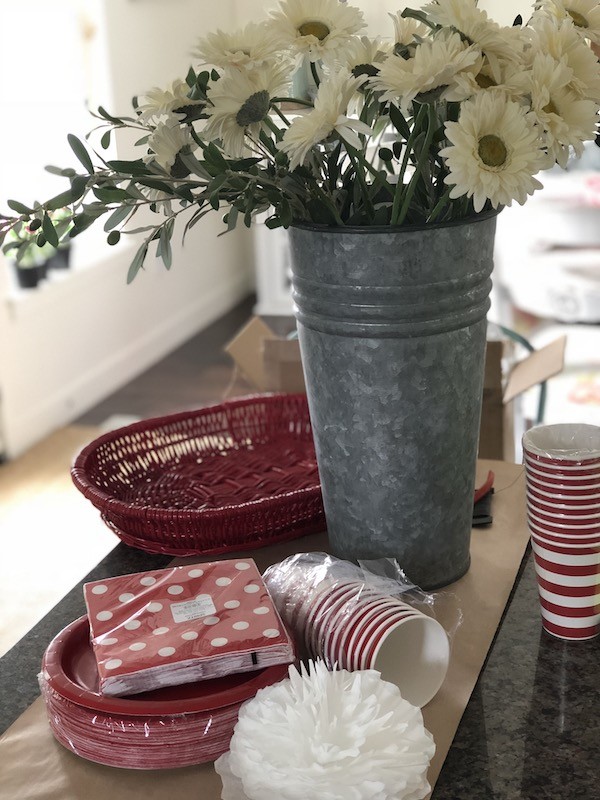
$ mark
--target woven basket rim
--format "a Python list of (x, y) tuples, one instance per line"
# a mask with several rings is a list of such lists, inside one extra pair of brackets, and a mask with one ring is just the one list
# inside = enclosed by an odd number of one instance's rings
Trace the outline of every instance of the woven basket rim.
[(271, 392), (272, 393), (255, 393), (232, 399), (207, 405), (197, 409), (144, 419), (102, 434), (84, 447), (74, 458), (71, 469), (71, 476), (76, 488), (106, 516), (119, 515), (126, 516), (134, 511), (138, 513), (143, 512), (152, 520), (170, 520), (174, 522), (193, 519), (212, 520), (217, 521), (231, 515), (232, 510), (241, 513), (246, 509), (266, 507), (277, 508), (293, 498), (305, 500), (318, 497), (321, 493), (320, 482), (314, 487), (307, 487), (286, 491), (276, 495), (260, 497), (235, 504), (224, 505), (213, 509), (171, 509), (149, 504), (127, 502), (114, 497), (89, 479), (87, 471), (88, 460), (100, 447), (127, 434), (134, 434), (140, 431), (154, 430), (179, 421), (205, 416), (226, 409), (233, 409), (265, 402), (275, 405), (287, 400), (292, 402), (305, 400), (305, 395), (301, 393), (293, 393)]

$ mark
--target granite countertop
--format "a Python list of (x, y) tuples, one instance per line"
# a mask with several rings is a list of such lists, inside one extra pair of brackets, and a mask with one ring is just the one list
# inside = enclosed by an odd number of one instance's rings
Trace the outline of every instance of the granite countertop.
[[(533, 562), (528, 554), (523, 564), (509, 604), (486, 663), (459, 727), (432, 796), (432, 800), (571, 800), (600, 798), (600, 769), (597, 764), (600, 747), (600, 695), (598, 689), (598, 665), (600, 658), (600, 638), (585, 642), (563, 642), (542, 632)], [(85, 611), (80, 583), (11, 650), (0, 660), (0, 730), (5, 730), (38, 696), (37, 675), (42, 654), (48, 642), (63, 626)], [(165, 567), (172, 559), (168, 556), (152, 556), (119, 544), (84, 580), (95, 580), (107, 576)]]
[(600, 744), (600, 691), (599, 684), (600, 638), (581, 642), (562, 641), (547, 634), (541, 628), (537, 587), (532, 557), (527, 555), (502, 623), (436, 784), (431, 800), (593, 800), (600, 797), (600, 769), (598, 755)]

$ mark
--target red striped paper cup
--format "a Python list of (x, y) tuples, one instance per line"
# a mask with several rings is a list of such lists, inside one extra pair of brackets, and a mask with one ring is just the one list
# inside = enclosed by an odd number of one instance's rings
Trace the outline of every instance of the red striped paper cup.
[(379, 616), (383, 609), (395, 607), (395, 603), (386, 604), (381, 600), (377, 603), (373, 603), (364, 608), (356, 617), (348, 627), (346, 635), (341, 642), (340, 659), (349, 666), (346, 667), (351, 670), (356, 668), (355, 656), (360, 639), (368, 625)]
[(544, 629), (555, 637), (567, 640), (587, 640), (595, 638), (598, 634), (599, 630), (598, 621), (598, 615), (582, 619), (577, 619), (553, 614), (542, 608), (542, 622)]
[(543, 628), (554, 637), (571, 640), (583, 640), (593, 638), (600, 633), (600, 545), (585, 546), (550, 543), (532, 531), (532, 545), (538, 588)]
[(541, 472), (562, 472), (573, 475), (580, 473), (584, 476), (595, 471), (600, 476), (600, 427), (582, 423), (572, 423), (536, 426), (525, 433), (522, 442), (526, 460)]
[(315, 596), (306, 616), (303, 625), (305, 637), (305, 643), (310, 653), (315, 657), (323, 655), (317, 649), (322, 625), (330, 612), (336, 607), (336, 602), (343, 598), (349, 601), (357, 601), (361, 594), (362, 583), (339, 583), (333, 587), (322, 592)]
[(554, 594), (567, 598), (585, 598), (589, 601), (590, 597), (596, 598), (600, 591), (600, 583), (571, 583), (567, 584), (558, 582), (565, 577), (560, 575), (558, 578), (548, 571), (540, 567), (536, 563), (535, 566), (537, 577), (538, 587), (541, 587)]
[(532, 539), (532, 546), (537, 564), (547, 570), (552, 572), (555, 576), (588, 577), (600, 576), (600, 552), (596, 551), (592, 554), (564, 553), (548, 550)]
[(396, 606), (396, 608), (389, 607), (381, 610), (381, 612), (370, 619), (362, 628), (352, 647), (352, 663), (354, 669), (370, 668), (363, 662), (363, 658), (366, 648), (369, 646), (377, 632), (382, 626), (388, 626), (397, 621), (416, 616), (421, 613), (410, 607), (404, 607)]
[(399, 687), (403, 697), (416, 706), (422, 707), (432, 699), (440, 688), (446, 676), (449, 660), (449, 642), (446, 632), (437, 621), (421, 613), (405, 616), (396, 621), (384, 620), (379, 627), (372, 631), (361, 658), (362, 669), (374, 669), (380, 672), (383, 679), (391, 682)]
[(527, 498), (528, 507), (541, 513), (561, 514), (568, 516), (585, 516), (593, 514), (600, 515), (600, 503), (592, 504), (580, 503), (582, 504), (571, 504), (567, 502), (554, 502), (554, 498), (549, 498), (541, 499), (535, 496), (528, 490), (526, 494)]
[[(368, 618), (383, 605), (397, 602), (392, 598), (370, 594), (360, 595), (356, 594), (347, 598), (346, 605), (339, 610), (335, 624), (329, 624), (327, 632), (327, 639), (323, 644), (324, 651), (328, 656), (331, 663), (338, 663), (346, 669), (352, 669), (347, 654), (347, 648), (346, 644), (364, 622)], [(339, 634), (335, 639), (336, 643), (335, 650), (332, 646), (335, 634)]]
[(600, 481), (600, 464), (596, 461), (586, 464), (584, 463), (574, 464), (561, 458), (560, 457), (552, 462), (543, 461), (533, 455), (524, 448), (524, 457), (527, 465), (536, 475), (541, 480), (550, 482), (556, 480), (563, 482), (583, 483), (590, 482), (592, 483)]
[(548, 492), (543, 489), (538, 489), (531, 481), (527, 479), (527, 494), (543, 503), (550, 503), (559, 505), (574, 506), (592, 506), (600, 503), (600, 494), (587, 494), (579, 492), (572, 492), (569, 494), (562, 494), (559, 492)]
[(563, 545), (567, 544), (585, 547), (586, 546), (596, 546), (600, 545), (600, 534), (590, 535), (584, 535), (558, 534), (547, 531), (531, 522), (530, 519), (529, 526), (531, 534), (550, 542), (559, 545)]
[(593, 555), (600, 552), (600, 544), (588, 542), (581, 542), (578, 538), (565, 540), (558, 542), (548, 539), (532, 531), (531, 533), (532, 539), (537, 545), (549, 551), (559, 554), (564, 554)]
[(584, 514), (565, 514), (557, 512), (546, 512), (535, 505), (531, 503), (530, 508), (531, 515), (536, 517), (538, 520), (567, 527), (586, 528), (591, 528), (600, 526), (600, 513)]
[(348, 635), (340, 637), (339, 642), (338, 656), (340, 663), (350, 670), (358, 669), (358, 648), (367, 631), (368, 631), (383, 619), (399, 613), (400, 610), (397, 603), (394, 599), (389, 598), (389, 602), (385, 602), (380, 605), (378, 609), (373, 609), (364, 615), (357, 625), (348, 630)]
[(417, 612), (413, 609), (405, 609), (397, 608), (394, 610), (388, 609), (384, 611), (367, 625), (357, 642), (353, 654), (353, 663), (355, 669), (368, 669), (372, 668), (369, 658), (369, 652), (375, 645), (378, 640), (380, 630), (388, 628), (395, 623), (405, 619), (417, 616)]
[(535, 528), (552, 533), (561, 534), (568, 536), (594, 536), (600, 533), (600, 523), (592, 526), (584, 525), (577, 525), (549, 522), (528, 511), (528, 517), (530, 528)]
[(536, 477), (529, 474), (526, 467), (526, 481), (528, 491), (534, 496), (542, 500), (572, 504), (583, 504), (588, 505), (598, 503), (600, 496), (600, 489), (595, 486), (583, 486), (578, 484), (573, 486), (559, 485), (553, 485), (538, 481)]
[(330, 657), (329, 643), (334, 631), (347, 625), (359, 608), (365, 603), (373, 602), (371, 595), (362, 598), (362, 593), (355, 587), (349, 586), (345, 592), (338, 596), (321, 617), (315, 621), (313, 635), (313, 648), (314, 654), (325, 659), (331, 664), (336, 663), (339, 659)]

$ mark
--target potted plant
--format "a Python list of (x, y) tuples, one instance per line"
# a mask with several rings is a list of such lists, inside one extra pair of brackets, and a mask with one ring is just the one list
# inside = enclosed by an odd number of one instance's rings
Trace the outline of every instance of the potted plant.
[[(233, 32), (216, 31), (199, 42), (195, 66), (166, 89), (153, 89), (133, 103), (132, 115), (117, 117), (99, 108), (100, 145), (107, 149), (114, 129), (129, 128), (138, 133), (138, 158), (94, 161), (86, 145), (71, 135), (68, 140), (83, 169), (54, 169), (70, 181), (67, 190), (34, 209), (12, 201), (17, 216), (1, 218), (1, 230), (35, 223), (54, 247), (59, 241), (51, 213), (68, 206), (75, 236), (102, 220), (110, 245), (131, 232), (144, 235), (129, 269), (128, 282), (136, 276), (151, 248), (171, 267), (171, 237), (181, 222), (185, 233), (207, 213), (222, 213), (227, 230), (267, 211), (267, 227), (290, 227), (298, 326), (330, 540), (335, 553), (349, 558), (398, 557), (413, 581), (429, 588), (454, 580), (467, 569), (484, 360), (485, 332), (496, 212), (515, 201), (521, 203), (542, 186), (538, 173), (581, 153), (585, 142), (596, 137), (600, 94), (600, 68), (590, 43), (600, 43), (600, 5), (594, 0), (540, 0), (526, 24), (519, 16), (511, 28), (498, 25), (472, 0), (433, 0), (421, 10), (403, 9), (394, 16), (388, 40), (364, 37), (361, 10), (336, 0), (284, 0), (264, 21)], [(292, 76), (308, 70), (313, 83), (300, 98), (291, 93)], [(139, 208), (155, 211), (157, 222), (135, 228)]]
[(36, 232), (24, 223), (20, 223), (11, 228), (6, 237), (3, 251), (7, 259), (13, 266), (14, 272), (18, 286), (23, 289), (32, 289), (37, 287), (41, 280), (45, 279), (47, 272), (47, 261), (55, 248), (46, 243), (43, 247), (39, 247), (36, 242)]
[(68, 235), (72, 227), (71, 214), (67, 209), (58, 209), (49, 214), (56, 231), (58, 239), (58, 245), (54, 250), (48, 259), (47, 264), (48, 269), (62, 270), (69, 269), (70, 265), (71, 245), (71, 241)]
[(2, 248), (7, 259), (13, 266), (18, 286), (24, 289), (36, 288), (42, 279), (47, 277), (48, 269), (64, 269), (69, 267), (69, 255), (71, 244), (68, 235), (72, 227), (71, 213), (64, 208), (46, 213), (52, 227), (51, 238), (57, 242), (56, 246), (47, 240), (42, 230), (42, 221), (34, 217), (28, 222), (18, 221), (7, 231)]

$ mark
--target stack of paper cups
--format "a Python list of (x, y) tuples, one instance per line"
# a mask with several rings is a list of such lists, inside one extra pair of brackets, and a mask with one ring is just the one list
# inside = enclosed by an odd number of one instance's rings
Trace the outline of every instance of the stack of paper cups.
[(562, 639), (581, 640), (595, 637), (600, 631), (600, 427), (586, 424), (562, 424), (534, 427), (523, 436), (523, 445), (527, 490), (527, 510), (540, 598), (543, 627), (549, 633)]
[(384, 679), (397, 685), (405, 699), (420, 708), (430, 701), (440, 688), (445, 678), (449, 662), (449, 640), (444, 628), (434, 619), (416, 608), (395, 597), (385, 595), (361, 581), (325, 577), (316, 584), (301, 567), (286, 573), (286, 580), (266, 581), (277, 606), (285, 622), (294, 632), (312, 658), (323, 659), (330, 668), (340, 667), (348, 670), (373, 669), (379, 671)]

